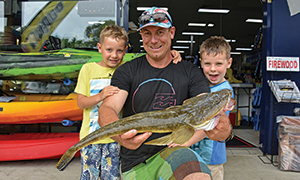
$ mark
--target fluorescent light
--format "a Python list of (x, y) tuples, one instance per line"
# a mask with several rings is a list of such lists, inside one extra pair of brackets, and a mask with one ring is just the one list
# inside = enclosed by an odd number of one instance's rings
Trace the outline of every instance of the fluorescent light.
[(236, 42), (236, 40), (234, 39), (226, 39), (226, 42)]
[[(140, 11), (144, 11), (151, 8), (152, 7), (137, 7), (137, 10)], [(168, 10), (168, 8), (166, 7), (160, 7), (160, 9)]]
[(96, 21), (89, 21), (88, 24), (95, 24), (99, 23), (100, 24), (104, 24), (106, 22)]
[(177, 51), (180, 53), (185, 53), (185, 51)]
[(225, 9), (204, 9), (200, 8), (199, 10), (198, 8), (198, 12), (211, 13), (227, 13), (231, 10)]
[(173, 49), (189, 49), (189, 47), (187, 46), (173, 46)]
[[(176, 43), (191, 43), (191, 41), (179, 40), (177, 40)], [(195, 41), (192, 42), (195, 43)]]
[(247, 19), (246, 22), (259, 23), (263, 23), (263, 20), (261, 19)]
[(206, 23), (188, 23), (188, 26), (198, 26), (205, 27), (206, 25)]
[(143, 40), (138, 40), (141, 42), (143, 42)]
[(242, 53), (240, 52), (230, 52), (230, 54), (236, 54), (237, 55)]
[(200, 32), (182, 32), (182, 35), (204, 35), (204, 33)]
[(139, 47), (144, 48), (144, 46), (142, 45)]
[(209, 22), (208, 27), (213, 27), (215, 25), (211, 23), (210, 24)]
[(251, 48), (236, 48), (236, 50), (247, 51), (251, 51), (253, 49)]

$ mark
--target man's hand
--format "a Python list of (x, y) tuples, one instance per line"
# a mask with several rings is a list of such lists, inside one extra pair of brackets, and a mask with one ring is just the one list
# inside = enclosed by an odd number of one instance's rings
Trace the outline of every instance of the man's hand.
[(119, 143), (122, 146), (126, 147), (128, 149), (134, 150), (140, 147), (143, 142), (150, 137), (152, 133), (150, 132), (146, 132), (142, 134), (138, 135), (135, 134), (137, 134), (137, 130), (133, 129), (121, 135), (113, 137), (111, 138), (113, 139)]
[(230, 134), (232, 129), (229, 119), (226, 114), (225, 112), (222, 112), (220, 117), (219, 122), (215, 128), (209, 131), (205, 131), (205, 132), (209, 139), (217, 141), (222, 141), (228, 138)]

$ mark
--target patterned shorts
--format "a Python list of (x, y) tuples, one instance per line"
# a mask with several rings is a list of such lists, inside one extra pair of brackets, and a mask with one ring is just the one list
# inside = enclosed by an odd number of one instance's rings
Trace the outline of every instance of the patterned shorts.
[(122, 173), (123, 179), (126, 180), (151, 180), (155, 179), (162, 180), (169, 180), (182, 179), (188, 175), (197, 172), (201, 172), (209, 174), (211, 177), (211, 172), (207, 166), (200, 157), (199, 155), (190, 149), (185, 147), (175, 147), (173, 148), (166, 148), (161, 151), (150, 158), (144, 163), (139, 164), (132, 169), (126, 172)]
[(91, 144), (81, 149), (81, 176), (80, 180), (96, 180), (99, 178), (102, 180), (119, 180), (120, 178), (120, 171), (119, 156), (120, 148), (118, 143), (116, 142), (112, 142), (114, 143), (102, 144)]

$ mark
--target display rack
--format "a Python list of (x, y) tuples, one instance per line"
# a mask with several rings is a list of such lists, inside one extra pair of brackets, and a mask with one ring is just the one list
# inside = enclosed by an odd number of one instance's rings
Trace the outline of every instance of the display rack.
[(281, 80), (277, 81), (268, 81), (270, 88), (276, 98), (278, 102), (296, 103), (300, 103), (300, 93), (296, 83), (290, 80)]
[(295, 108), (295, 104), (300, 102), (300, 93), (296, 83), (290, 80), (280, 80), (278, 81), (268, 81), (269, 86), (275, 97), (277, 101), (278, 102), (273, 102), (274, 106), (273, 117), (272, 134), (271, 147), (271, 151), (270, 158), (266, 156), (270, 161), (272, 165), (277, 167), (278, 166), (278, 162), (274, 161), (274, 148), (276, 129), (276, 122), (277, 124), (276, 117), (276, 109), (277, 104), (286, 103), (292, 103), (294, 107), (293, 109)]

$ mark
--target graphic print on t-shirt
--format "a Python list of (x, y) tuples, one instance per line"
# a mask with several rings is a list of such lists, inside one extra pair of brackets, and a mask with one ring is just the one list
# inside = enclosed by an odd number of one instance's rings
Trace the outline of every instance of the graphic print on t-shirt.
[[(102, 89), (109, 85), (110, 85), (111, 79), (93, 79), (91, 80), (90, 81), (90, 96), (97, 94), (102, 91)], [(90, 113), (90, 124), (89, 133), (93, 132), (101, 127), (99, 126), (98, 121), (98, 110), (100, 106), (102, 103), (102, 101), (92, 107), (92, 109)]]
[[(150, 98), (145, 98), (145, 99), (149, 99), (149, 102), (153, 104), (151, 104), (153, 109), (156, 110), (160, 110), (165, 109), (171, 106), (175, 106), (176, 104), (175, 90), (170, 82), (164, 79), (158, 78), (154, 78), (156, 79), (150, 79), (143, 82), (137, 87), (133, 94), (132, 101), (132, 109), (134, 113), (141, 112), (134, 106), (138, 104), (135, 101), (137, 95), (145, 97), (146, 96)], [(139, 106), (143, 106), (140, 103)]]

